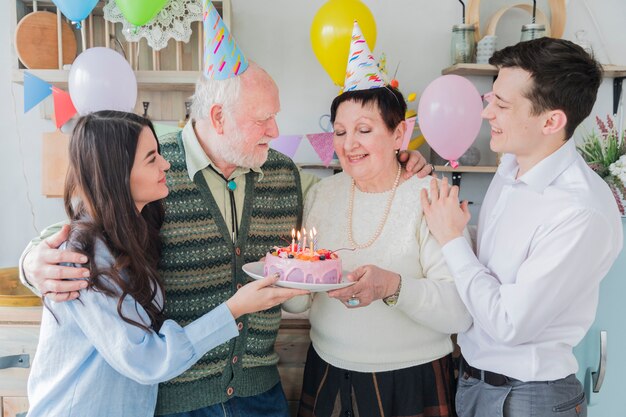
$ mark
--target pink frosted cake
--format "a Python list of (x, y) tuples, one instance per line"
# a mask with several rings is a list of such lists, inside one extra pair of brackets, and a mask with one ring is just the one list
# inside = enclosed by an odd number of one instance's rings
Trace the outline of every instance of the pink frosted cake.
[(276, 273), (280, 274), (280, 280), (285, 281), (297, 282), (315, 284), (335, 284), (341, 282), (342, 272), (342, 268), (341, 261), (336, 254), (324, 249), (313, 251), (306, 250), (299, 252), (292, 252), (290, 247), (282, 248), (275, 247), (271, 253), (267, 253), (265, 258), (264, 273), (266, 276)]

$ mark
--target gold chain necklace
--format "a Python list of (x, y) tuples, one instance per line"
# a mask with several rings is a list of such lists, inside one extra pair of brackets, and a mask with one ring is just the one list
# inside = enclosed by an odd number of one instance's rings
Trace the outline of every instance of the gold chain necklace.
[(401, 168), (399, 164), (398, 167), (397, 174), (393, 185), (391, 189), (389, 198), (388, 198), (383, 216), (372, 238), (364, 244), (359, 244), (354, 241), (353, 236), (353, 212), (355, 189), (356, 187), (354, 179), (351, 180), (351, 191), (348, 209), (348, 240), (351, 246), (356, 249), (361, 249), (366, 248), (372, 245), (380, 235), (387, 220), (395, 193), (400, 180)]

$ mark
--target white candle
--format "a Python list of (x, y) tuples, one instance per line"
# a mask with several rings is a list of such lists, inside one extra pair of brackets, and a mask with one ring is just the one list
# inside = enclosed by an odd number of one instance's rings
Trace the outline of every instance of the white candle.
[(301, 239), (301, 234), (299, 230), (297, 233), (297, 245), (296, 252), (298, 252), (300, 251)]

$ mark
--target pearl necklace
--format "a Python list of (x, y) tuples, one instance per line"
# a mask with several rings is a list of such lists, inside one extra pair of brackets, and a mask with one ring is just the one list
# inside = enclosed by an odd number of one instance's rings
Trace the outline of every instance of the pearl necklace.
[(400, 180), (401, 166), (399, 165), (394, 183), (390, 191), (390, 195), (387, 201), (383, 216), (372, 238), (364, 244), (359, 244), (354, 241), (353, 236), (353, 214), (354, 198), (356, 185), (354, 179), (351, 180), (351, 191), (348, 208), (348, 240), (351, 246), (356, 249), (363, 249), (372, 245), (380, 235), (387, 220), (395, 193)]

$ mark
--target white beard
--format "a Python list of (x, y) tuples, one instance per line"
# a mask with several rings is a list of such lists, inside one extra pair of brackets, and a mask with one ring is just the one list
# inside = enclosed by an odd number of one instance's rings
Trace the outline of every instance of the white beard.
[(240, 133), (236, 131), (228, 139), (224, 137), (212, 143), (213, 152), (226, 163), (245, 168), (258, 168), (264, 164), (267, 159), (267, 152), (262, 153), (259, 151), (252, 154), (247, 154), (242, 150), (244, 146), (244, 139)]

